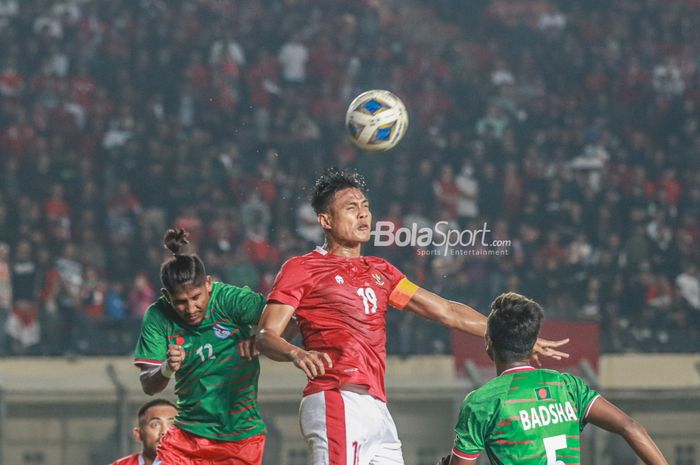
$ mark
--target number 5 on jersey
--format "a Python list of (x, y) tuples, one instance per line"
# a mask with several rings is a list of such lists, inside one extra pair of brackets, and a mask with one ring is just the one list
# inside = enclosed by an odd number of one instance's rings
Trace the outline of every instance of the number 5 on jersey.
[(558, 450), (567, 448), (566, 435), (562, 434), (560, 435), (543, 438), (544, 445), (546, 453), (547, 465), (565, 465), (564, 462), (556, 459), (556, 451)]
[(377, 313), (377, 297), (373, 289), (369, 287), (364, 288), (357, 288), (357, 294), (362, 298), (364, 307), (364, 311), (366, 315)]

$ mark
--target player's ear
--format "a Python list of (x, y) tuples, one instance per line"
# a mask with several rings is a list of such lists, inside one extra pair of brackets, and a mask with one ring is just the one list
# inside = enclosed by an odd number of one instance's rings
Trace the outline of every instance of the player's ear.
[(206, 278), (205, 283), (207, 291), (209, 294), (212, 292), (212, 278), (209, 274)]
[(317, 218), (319, 223), (324, 230), (330, 230), (331, 228), (332, 220), (331, 222), (330, 214), (326, 213), (319, 213)]
[(485, 337), (485, 348), (486, 352), (491, 359), (492, 360), (494, 360), (492, 341), (488, 334), (486, 334)]
[(141, 442), (142, 442), (141, 432), (140, 427), (134, 427), (132, 431), (133, 433), (133, 435), (136, 441)]
[(171, 305), (172, 305), (172, 299), (170, 294), (165, 288), (161, 288), (161, 293), (164, 297), (167, 302)]

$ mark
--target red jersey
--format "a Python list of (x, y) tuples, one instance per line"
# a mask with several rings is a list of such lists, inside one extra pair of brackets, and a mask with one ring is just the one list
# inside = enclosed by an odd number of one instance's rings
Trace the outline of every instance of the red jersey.
[(141, 457), (141, 453), (134, 453), (134, 454), (121, 458), (111, 464), (112, 465), (143, 465), (144, 461)]
[(328, 353), (333, 363), (333, 368), (327, 369), (325, 374), (309, 381), (304, 391), (304, 396), (321, 391), (337, 389), (348, 384), (364, 386), (373, 397), (386, 401), (384, 378), (386, 362), (386, 313), (388, 304), (401, 309), (407, 304), (417, 287), (408, 281), (398, 269), (383, 259), (369, 256), (345, 257), (331, 254), (318, 247), (314, 252), (288, 260), (282, 267), (276, 278), (267, 300), (295, 307), (295, 313), (305, 349)]

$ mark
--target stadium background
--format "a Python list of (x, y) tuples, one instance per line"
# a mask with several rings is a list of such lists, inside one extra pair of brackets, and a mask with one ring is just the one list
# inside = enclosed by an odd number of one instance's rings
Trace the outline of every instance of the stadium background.
[[(374, 218), (400, 225), (432, 225), (441, 220), (464, 230), (491, 224), (494, 238), (511, 241), (505, 256), (422, 256), (412, 247), (368, 247), (364, 252), (388, 258), (420, 285), (484, 310), (496, 292), (515, 289), (543, 302), (549, 319), (567, 323), (566, 336), (592, 341), (581, 328), (593, 327), (599, 341), (590, 357), (570, 364), (646, 423), (674, 465), (700, 463), (700, 119), (700, 3), (695, 0), (626, 0), (577, 2), (534, 0), (365, 0), (128, 0), (96, 1), (0, 0), (0, 464), (105, 464), (134, 447), (126, 435), (142, 395), (129, 359), (144, 309), (157, 296), (162, 234), (171, 224), (187, 228), (211, 275), (266, 292), (282, 260), (309, 251), (321, 239), (306, 197), (315, 175), (330, 165), (357, 169), (368, 178)], [(462, 348), (445, 329), (394, 310), (389, 315), (389, 394), (410, 465), (431, 464), (448, 446), (459, 399), (490, 372), (456, 355)], [(343, 132), (344, 107), (360, 90), (387, 87), (405, 100), (411, 119), (408, 135), (388, 154), (363, 155), (349, 144)], [(269, 463), (306, 464), (294, 417), (302, 379), (287, 367), (265, 363), (261, 399), (278, 441)], [(603, 434), (589, 434), (586, 463), (631, 463), (619, 443)]]

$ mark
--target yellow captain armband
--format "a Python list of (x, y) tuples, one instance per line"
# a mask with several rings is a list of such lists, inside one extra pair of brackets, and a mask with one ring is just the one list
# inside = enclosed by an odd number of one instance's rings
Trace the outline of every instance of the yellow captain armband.
[(395, 287), (389, 297), (389, 304), (399, 309), (403, 309), (420, 287), (410, 281), (406, 278), (403, 278)]

